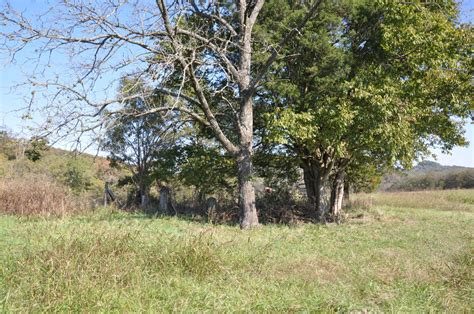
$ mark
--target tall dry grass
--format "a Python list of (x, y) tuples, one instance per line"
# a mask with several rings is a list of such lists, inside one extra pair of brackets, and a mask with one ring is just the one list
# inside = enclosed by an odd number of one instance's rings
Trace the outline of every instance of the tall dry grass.
[(65, 213), (72, 212), (77, 210), (72, 197), (68, 192), (66, 188), (46, 176), (39, 175), (22, 177), (11, 179), (7, 179), (0, 182), (0, 212), (9, 214), (28, 215), (64, 215)]
[(354, 195), (352, 202), (356, 204), (364, 204), (369, 203), (375, 206), (387, 206), (401, 208), (428, 209), (433, 209), (447, 211), (459, 211), (474, 212), (474, 189), (465, 189), (463, 190), (433, 190), (410, 192), (382, 192), (370, 194), (366, 194), (362, 193)]

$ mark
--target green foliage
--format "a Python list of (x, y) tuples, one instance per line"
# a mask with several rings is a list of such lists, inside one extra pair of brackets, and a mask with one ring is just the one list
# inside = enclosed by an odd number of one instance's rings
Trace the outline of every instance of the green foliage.
[[(100, 198), (102, 195), (105, 180), (113, 180), (120, 176), (124, 175), (126, 171), (120, 170), (112, 169), (104, 158), (90, 156), (86, 154), (81, 154), (75, 155), (69, 152), (49, 147), (41, 151), (41, 158), (33, 161), (18, 154), (19, 158), (9, 160), (8, 157), (0, 153), (0, 175), (2, 179), (9, 180), (27, 182), (29, 178), (45, 177), (47, 182), (54, 184), (66, 189), (83, 198), (85, 203)], [(12, 152), (21, 152), (25, 144), (20, 139), (10, 138), (8, 144)]]
[(412, 191), (423, 190), (446, 189), (474, 189), (474, 169), (467, 168), (463, 170), (445, 171), (434, 171), (423, 173), (411, 173), (408, 175), (403, 175), (397, 179), (398, 180), (389, 187), (385, 190), (394, 191)]
[(47, 140), (45, 138), (35, 136), (37, 137), (34, 137), (29, 140), (28, 147), (25, 151), (25, 156), (30, 160), (34, 162), (38, 161), (39, 160), (43, 157), (45, 151), (49, 148)]
[[(462, 128), (464, 121), (470, 114), (467, 104), (472, 103), (472, 57), (469, 52), (473, 34), (471, 26), (456, 24), (457, 6), (454, 1), (446, 1), (439, 5), (430, 4), (377, 1), (334, 1), (324, 3), (322, 10), (290, 44), (282, 48), (282, 57), (268, 76), (259, 104), (263, 119), (256, 122), (261, 128), (262, 138), (269, 143), (285, 147), (287, 153), (301, 160), (312, 158), (319, 161), (326, 155), (335, 160), (348, 160), (360, 164), (375, 164), (378, 170), (393, 167), (410, 167), (413, 159), (428, 152), (429, 147), (440, 146), (445, 150), (466, 143)], [(261, 41), (266, 44), (276, 42), (288, 30), (283, 26), (296, 24), (306, 9), (301, 2), (271, 1), (264, 9), (258, 30)], [(259, 58), (265, 61), (265, 53)]]
[(385, 169), (378, 169), (374, 164), (364, 163), (358, 163), (352, 162), (346, 170), (347, 182), (352, 190), (357, 193), (360, 192), (370, 193), (375, 191), (379, 186), (381, 182), (383, 174)]
[(280, 151), (275, 151), (271, 152), (264, 149), (259, 149), (254, 156), (254, 165), (256, 174), (263, 179), (266, 186), (272, 187), (272, 189), (280, 191), (289, 191), (300, 178), (300, 174), (298, 170), (298, 161), (293, 158)]
[(152, 176), (155, 180), (163, 182), (169, 182), (176, 178), (180, 170), (179, 168), (180, 164), (184, 162), (183, 160), (184, 156), (183, 151), (178, 145), (169, 145), (169, 147), (163, 148), (154, 156), (153, 167), (153, 171)]
[(151, 95), (150, 88), (139, 78), (127, 77), (122, 79), (120, 92), (125, 96), (136, 95), (148, 95), (143, 97), (139, 96), (129, 99), (122, 108), (122, 114), (111, 120), (107, 130), (106, 139), (103, 143), (103, 149), (108, 151), (111, 165), (117, 168), (124, 167), (132, 173), (121, 179), (120, 184), (131, 184), (138, 193), (137, 201), (145, 205), (144, 198), (148, 198), (151, 185), (157, 180), (162, 181), (168, 179), (173, 170), (173, 163), (171, 159), (170, 150), (174, 137), (179, 130), (176, 126), (171, 115), (166, 119), (158, 112), (146, 114), (155, 107), (160, 105), (166, 100), (161, 97)]
[(16, 153), (15, 149), (17, 146), (18, 142), (14, 140), (14, 139), (8, 132), (4, 130), (0, 130), (0, 155), (5, 157), (5, 158), (9, 160), (12, 160), (16, 159)]
[(90, 163), (83, 159), (77, 158), (72, 158), (66, 162), (66, 164), (62, 174), (60, 175), (60, 179), (64, 184), (77, 193), (83, 192), (91, 188), (94, 178), (94, 173), (92, 169)]
[(221, 149), (213, 147), (197, 144), (185, 147), (182, 151), (182, 159), (180, 167), (179, 177), (185, 185), (193, 186), (201, 193), (205, 195), (214, 193), (220, 191), (227, 191), (232, 195), (236, 189), (236, 167), (234, 159), (223, 153)]

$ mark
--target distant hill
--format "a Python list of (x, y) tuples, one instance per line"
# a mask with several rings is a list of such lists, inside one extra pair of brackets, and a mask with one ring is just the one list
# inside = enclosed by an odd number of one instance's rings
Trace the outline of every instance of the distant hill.
[(384, 176), (379, 187), (379, 191), (412, 191), (420, 190), (449, 189), (474, 188), (474, 168), (457, 166), (445, 166), (433, 161), (423, 161), (418, 164), (408, 171), (391, 173)]
[(445, 166), (433, 161), (422, 161), (412, 168), (408, 173), (413, 172), (421, 172), (442, 171), (454, 171), (470, 169), (474, 169), (474, 168), (465, 167), (459, 166)]

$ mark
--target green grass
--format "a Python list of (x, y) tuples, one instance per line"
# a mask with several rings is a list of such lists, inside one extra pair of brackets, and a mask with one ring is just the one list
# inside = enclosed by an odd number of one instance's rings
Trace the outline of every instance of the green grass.
[(469, 312), (474, 307), (472, 268), (474, 213), (469, 211), (418, 210), (378, 205), (368, 211), (355, 213), (343, 225), (298, 225), (293, 227), (270, 225), (251, 231), (241, 231), (237, 227), (208, 225), (172, 218), (149, 218), (143, 215), (103, 211), (88, 215), (46, 219), (0, 216), (0, 311), (13, 312), (95, 312), (216, 311), (278, 311), (345, 311), (356, 310), (418, 312), (438, 311)]

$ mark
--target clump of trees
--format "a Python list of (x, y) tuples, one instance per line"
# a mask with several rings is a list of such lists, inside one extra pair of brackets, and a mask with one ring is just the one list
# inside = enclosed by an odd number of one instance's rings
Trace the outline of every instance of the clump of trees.
[[(12, 58), (29, 44), (38, 50), (38, 65), (44, 65), (43, 53), (57, 54), (70, 47), (71, 74), (67, 77), (43, 75), (43, 81), (33, 74), (28, 82), (39, 91), (54, 93), (54, 97), (44, 99), (51, 115), (47, 119), (48, 135), (74, 132), (80, 135), (107, 125), (105, 146), (115, 164), (129, 168), (128, 181), (134, 186), (140, 203), (144, 206), (148, 203), (150, 188), (157, 180), (161, 184), (175, 180), (196, 188), (200, 197), (224, 190), (231, 194), (236, 190), (242, 229), (259, 225), (254, 185), (257, 175), (274, 184), (284, 183), (286, 187), (296, 184), (301, 174), (313, 218), (322, 219), (339, 217), (344, 193), (349, 184), (370, 189), (387, 169), (411, 167), (413, 160), (428, 153), (430, 147), (439, 146), (448, 152), (454, 145), (464, 145), (463, 123), (471, 114), (469, 106), (472, 102), (472, 26), (458, 23), (458, 5), (454, 0), (437, 3), (423, 2), (349, 1), (229, 0), (170, 2), (160, 0), (155, 3), (127, 3), (111, 1), (99, 6), (81, 1), (61, 3), (34, 21), (7, 4), (0, 19), (10, 27), (2, 34)], [(119, 92), (112, 98), (98, 99), (97, 84), (107, 75), (117, 77)], [(60, 14), (60, 27), (49, 23), (51, 14)], [(39, 99), (32, 97), (30, 108)]]
[(134, 202), (146, 207), (149, 203), (150, 188), (155, 181), (164, 179), (164, 173), (156, 171), (161, 153), (169, 148), (176, 139), (176, 135), (180, 128), (172, 122), (163, 117), (161, 113), (140, 115), (150, 108), (159, 107), (163, 100), (158, 96), (127, 98), (128, 96), (138, 94), (147, 94), (145, 83), (138, 78), (123, 78), (120, 88), (126, 99), (120, 115), (113, 116), (110, 120), (105, 139), (103, 143), (103, 148), (110, 153), (109, 158), (113, 166), (127, 168), (131, 175), (121, 178), (121, 185), (132, 184), (136, 195)]
[[(333, 216), (339, 215), (347, 172), (351, 172), (353, 177), (362, 176), (371, 170), (380, 173), (394, 167), (409, 167), (416, 157), (425, 153), (435, 144), (447, 148), (465, 143), (460, 128), (462, 123), (452, 117), (465, 118), (469, 116), (470, 91), (472, 87), (472, 71), (467, 43), (472, 37), (472, 30), (455, 24), (457, 11), (454, 3), (446, 2), (441, 5), (371, 1), (351, 2), (337, 1), (325, 4), (317, 19), (311, 20), (302, 32), (283, 48), (284, 57), (267, 76), (264, 92), (259, 100), (264, 108), (263, 125), (266, 141), (274, 148), (296, 159), (303, 171), (307, 197), (312, 202), (315, 214), (321, 217), (329, 210)], [(293, 2), (273, 1), (263, 13), (261, 36), (269, 42), (286, 28), (278, 27), (302, 18)], [(332, 192), (329, 202), (324, 203), (324, 187), (329, 185)]]
[(448, 171), (437, 171), (421, 173), (414, 173), (398, 177), (396, 181), (386, 188), (387, 191), (411, 191), (428, 190), (461, 189), (474, 189), (474, 169), (467, 168), (465, 169), (460, 169)]

